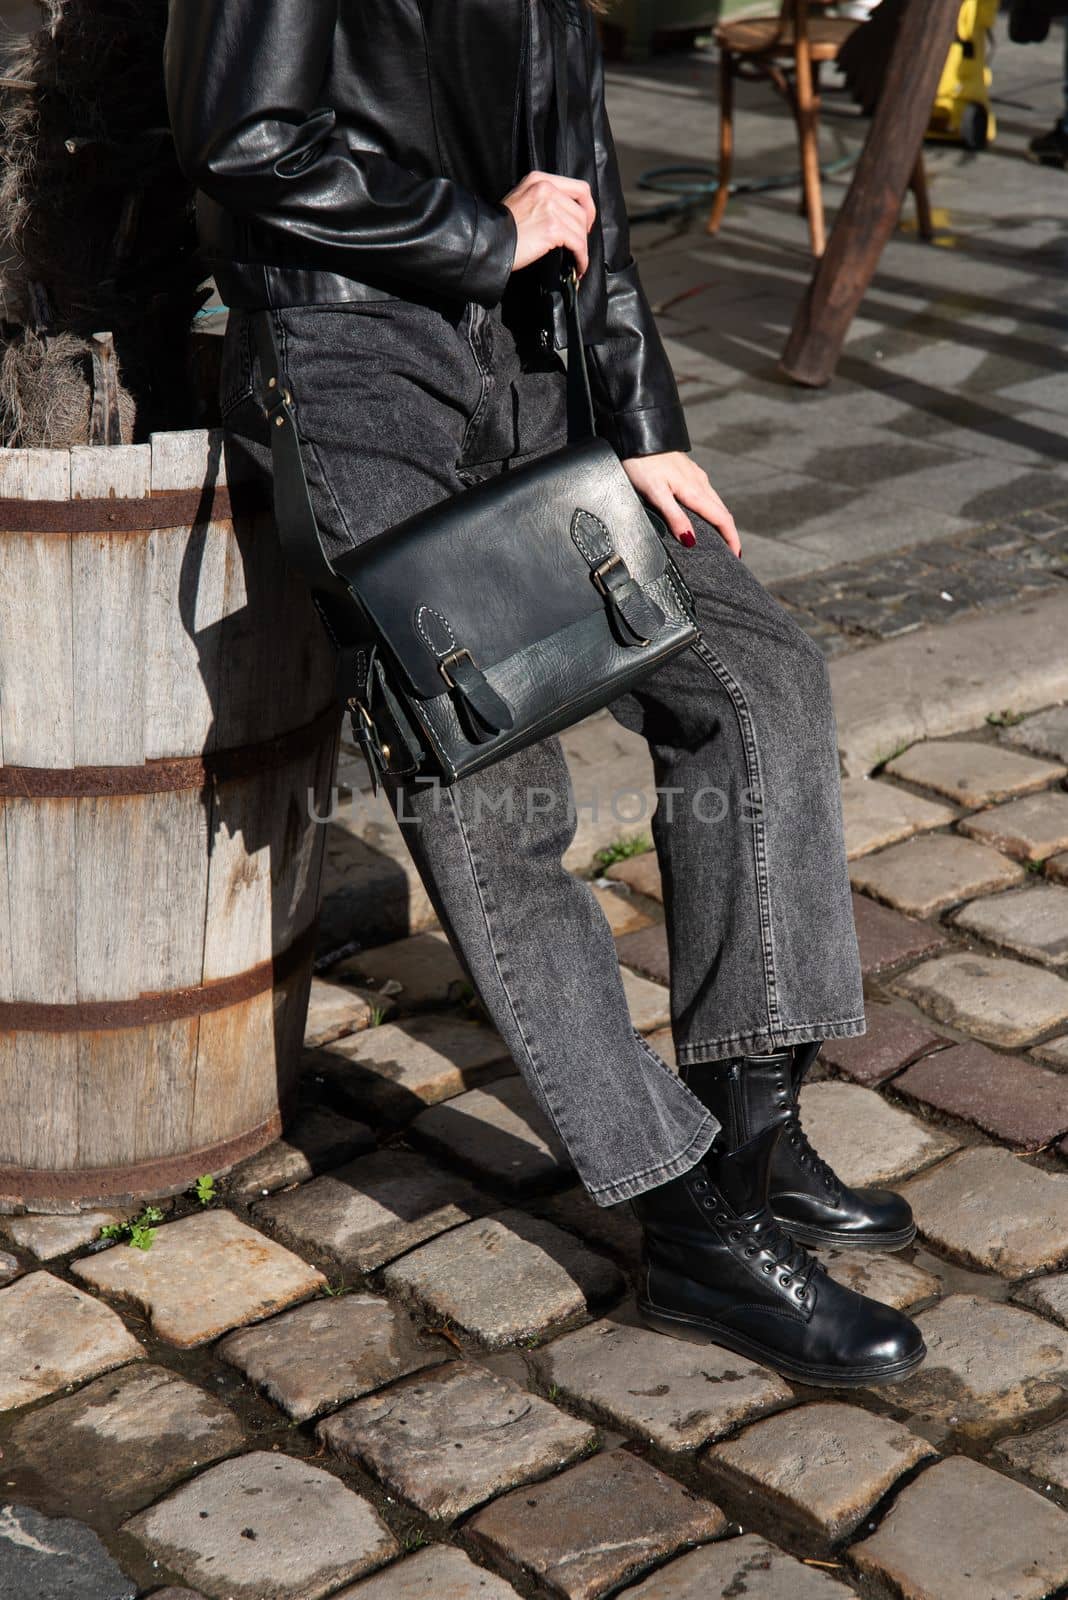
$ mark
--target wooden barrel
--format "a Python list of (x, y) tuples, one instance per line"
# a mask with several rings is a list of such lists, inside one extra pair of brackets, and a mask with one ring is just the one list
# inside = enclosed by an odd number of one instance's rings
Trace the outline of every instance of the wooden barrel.
[(293, 1098), (310, 981), (325, 827), (340, 721), (332, 693), (333, 656), (301, 582), (287, 571), (267, 512), (232, 513), (219, 434), (157, 434), (147, 446), (0, 452), (0, 1208), (50, 1211), (178, 1192), (203, 1173), (218, 1173), (276, 1138)]

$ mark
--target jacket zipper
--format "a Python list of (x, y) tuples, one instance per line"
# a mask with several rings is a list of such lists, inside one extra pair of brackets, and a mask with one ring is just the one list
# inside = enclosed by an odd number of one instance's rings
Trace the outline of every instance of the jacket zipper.
[(530, 43), (530, 6), (533, 0), (521, 0), (522, 12), (521, 45), (517, 81), (517, 89), (513, 117), (511, 169), (513, 183), (517, 183), (525, 174), (520, 171), (519, 146), (519, 129), (521, 110), (526, 110), (529, 137), (529, 108), (531, 97), (529, 77)]

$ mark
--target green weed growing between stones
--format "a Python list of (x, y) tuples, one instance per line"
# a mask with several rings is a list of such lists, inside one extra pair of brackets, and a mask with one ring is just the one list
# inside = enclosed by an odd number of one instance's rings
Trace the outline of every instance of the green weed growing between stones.
[(652, 848), (652, 840), (646, 835), (642, 834), (629, 837), (623, 837), (611, 843), (595, 853), (594, 860), (595, 867), (602, 873), (609, 867), (616, 863), (647, 852)]
[(158, 1207), (149, 1205), (144, 1208), (140, 1214), (121, 1223), (104, 1225), (101, 1229), (99, 1238), (117, 1243), (123, 1242), (136, 1249), (147, 1250), (152, 1246), (157, 1230), (157, 1225), (162, 1223), (164, 1214)]

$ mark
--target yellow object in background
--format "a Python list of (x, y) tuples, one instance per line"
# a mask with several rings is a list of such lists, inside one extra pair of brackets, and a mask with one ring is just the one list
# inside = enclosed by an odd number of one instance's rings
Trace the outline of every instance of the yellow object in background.
[(996, 125), (989, 94), (992, 76), (988, 62), (991, 33), (998, 15), (998, 0), (963, 0), (958, 19), (957, 36), (951, 47), (938, 89), (928, 132), (930, 136), (954, 140), (973, 150), (981, 150), (996, 137)]

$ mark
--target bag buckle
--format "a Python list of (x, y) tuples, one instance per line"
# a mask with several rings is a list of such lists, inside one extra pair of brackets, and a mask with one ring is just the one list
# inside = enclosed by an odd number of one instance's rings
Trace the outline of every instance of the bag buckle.
[(470, 651), (465, 648), (457, 648), (438, 660), (439, 670), (449, 688), (456, 688), (455, 680), (448, 669), (450, 664), (455, 663), (465, 656), (472, 667), (474, 663)]
[(591, 570), (591, 574), (594, 584), (603, 597), (609, 598), (609, 593), (604, 575), (614, 567), (625, 566), (623, 559), (618, 553), (614, 553)]

